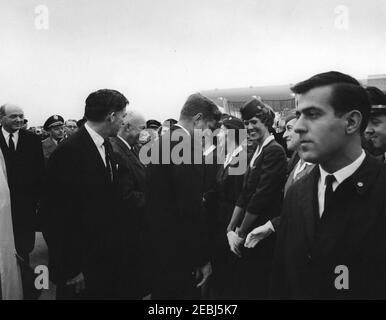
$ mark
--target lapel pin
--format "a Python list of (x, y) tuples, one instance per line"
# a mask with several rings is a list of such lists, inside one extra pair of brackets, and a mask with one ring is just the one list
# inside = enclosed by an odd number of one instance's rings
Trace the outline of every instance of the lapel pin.
[(364, 183), (363, 185), (363, 182), (358, 182), (357, 185), (359, 187), (363, 187)]

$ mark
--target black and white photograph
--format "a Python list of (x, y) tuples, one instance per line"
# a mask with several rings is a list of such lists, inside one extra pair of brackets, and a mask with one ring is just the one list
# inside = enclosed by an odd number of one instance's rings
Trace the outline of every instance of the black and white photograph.
[(386, 0), (378, 0), (82, 0), (0, 0), (0, 300), (132, 300), (149, 319), (188, 318), (192, 316), (245, 318), (244, 301), (321, 300), (386, 300)]

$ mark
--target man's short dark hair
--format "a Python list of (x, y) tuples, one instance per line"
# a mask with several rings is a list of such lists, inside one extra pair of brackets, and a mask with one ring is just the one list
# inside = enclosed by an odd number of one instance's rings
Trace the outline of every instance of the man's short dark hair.
[(88, 96), (86, 100), (85, 113), (85, 118), (91, 121), (100, 122), (104, 120), (109, 113), (123, 110), (129, 102), (124, 95), (119, 92), (115, 90), (107, 89), (102, 89), (92, 93)]
[(290, 122), (292, 120), (297, 118), (296, 114), (289, 114), (285, 119), (285, 125), (289, 124), (287, 123)]
[(182, 109), (180, 115), (180, 119), (191, 119), (200, 112), (203, 116), (203, 119), (207, 121), (214, 120), (219, 121), (221, 116), (221, 112), (215, 103), (206, 97), (199, 93), (196, 93), (189, 96)]
[(303, 94), (312, 89), (323, 86), (332, 86), (332, 92), (330, 102), (331, 105), (334, 109), (336, 115), (340, 116), (347, 112), (354, 110), (361, 112), (363, 118), (361, 124), (360, 131), (364, 132), (368, 121), (370, 110), (370, 104), (365, 90), (357, 80), (350, 76), (336, 71), (329, 71), (331, 72), (321, 73), (316, 75), (293, 86), (291, 89), (295, 94)]

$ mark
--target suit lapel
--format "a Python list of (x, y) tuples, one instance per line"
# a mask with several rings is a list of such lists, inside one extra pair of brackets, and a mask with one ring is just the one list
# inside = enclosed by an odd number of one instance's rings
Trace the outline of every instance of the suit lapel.
[[(321, 220), (327, 223), (329, 227), (325, 235), (321, 240), (322, 241), (321, 248), (326, 254), (333, 251), (339, 254), (339, 244), (342, 243), (342, 239), (346, 234), (345, 230), (353, 217), (354, 216), (355, 208), (359, 208), (363, 201), (362, 197), (372, 186), (378, 174), (378, 166), (372, 163), (373, 159), (367, 155), (365, 159), (356, 172), (341, 183), (334, 193), (334, 203), (333, 208), (326, 212), (324, 212)], [(361, 212), (366, 215), (370, 215), (372, 213)], [(332, 223), (325, 221), (327, 219), (334, 223)], [(361, 236), (359, 233), (357, 237)]]
[(133, 150), (132, 148), (131, 150), (129, 150), (128, 154), (133, 163), (142, 170), (143, 169), (145, 169), (145, 167), (141, 162)]
[(108, 177), (107, 170), (105, 165), (97, 148), (94, 142), (91, 137), (87, 131), (83, 126), (79, 131), (85, 147), (85, 151), (84, 149), (85, 154), (92, 156), (95, 160), (95, 163), (98, 168), (102, 173), (103, 171), (107, 179)]
[(25, 142), (25, 136), (23, 130), (20, 129), (19, 132), (18, 143), (17, 143), (15, 152), (18, 153), (20, 153), (25, 147), (24, 148)]
[(295, 172), (294, 168), (290, 173), (290, 174), (287, 179), (285, 186), (285, 195), (289, 187), (293, 184), (294, 176), (294, 170)]
[(119, 137), (115, 137), (117, 138), (114, 138), (114, 140), (121, 151), (121, 154), (123, 154), (127, 157), (131, 156), (130, 155), (130, 151), (129, 149)]
[(303, 217), (305, 224), (306, 233), (310, 244), (313, 245), (315, 241), (315, 236), (316, 226), (318, 222), (319, 217), (318, 194), (317, 186), (320, 174), (319, 169), (316, 165), (315, 167), (310, 173), (304, 180), (299, 191), (300, 204)]

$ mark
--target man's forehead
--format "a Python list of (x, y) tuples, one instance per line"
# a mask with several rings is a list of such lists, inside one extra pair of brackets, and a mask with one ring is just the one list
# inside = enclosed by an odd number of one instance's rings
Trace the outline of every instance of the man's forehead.
[(5, 114), (8, 116), (14, 114), (24, 114), (24, 112), (22, 108), (16, 105), (8, 104), (6, 105), (5, 106)]
[(249, 119), (245, 121), (251, 121), (252, 120), (256, 121), (260, 121), (260, 118), (256, 117), (258, 116), (254, 116)]
[(331, 99), (332, 91), (332, 86), (323, 86), (321, 87), (317, 87), (310, 90), (302, 94), (298, 94), (296, 97), (296, 107), (297, 111), (301, 111), (305, 109), (313, 107), (314, 108), (318, 108), (323, 109), (328, 108), (332, 108), (330, 103)]
[(127, 124), (132, 124), (138, 126), (146, 126), (146, 119), (141, 114), (130, 112), (128, 112), (125, 117), (124, 119), (124, 123)]
[(287, 127), (290, 126), (294, 125), (297, 119), (295, 118), (290, 120), (289, 120), (286, 125)]

